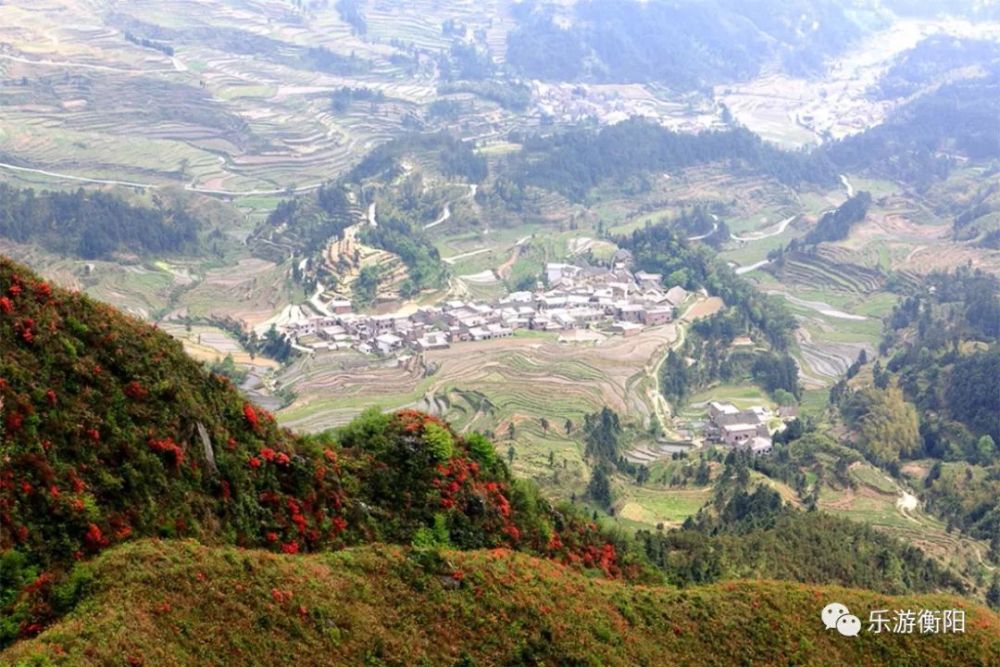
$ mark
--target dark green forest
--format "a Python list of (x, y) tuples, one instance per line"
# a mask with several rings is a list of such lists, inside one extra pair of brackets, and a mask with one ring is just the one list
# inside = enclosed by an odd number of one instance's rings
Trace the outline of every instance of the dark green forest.
[(851, 197), (837, 208), (824, 214), (819, 220), (814, 228), (809, 231), (803, 239), (806, 244), (813, 244), (843, 240), (847, 238), (852, 227), (856, 224), (864, 220), (871, 202), (871, 195), (867, 192), (862, 191)]
[(107, 192), (79, 189), (73, 192), (37, 191), (30, 189), (20, 189), (0, 183), (0, 235), (21, 243), (35, 243), (52, 252), (89, 259), (106, 259), (117, 253), (177, 253), (194, 251), (198, 246), (199, 222), (183, 209), (131, 205), (120, 197)]
[(806, 512), (783, 505), (779, 493), (762, 485), (751, 491), (737, 489), (716, 514), (703, 513), (679, 530), (666, 532), (640, 531), (638, 538), (647, 557), (662, 569), (671, 583), (684, 586), (736, 578), (792, 579), (812, 583), (833, 583), (846, 586), (859, 586), (886, 593), (941, 590), (964, 592), (964, 585), (954, 574), (942, 568), (915, 547), (907, 545), (870, 527), (816, 511)]
[(775, 148), (745, 128), (690, 134), (676, 133), (647, 120), (637, 118), (602, 128), (598, 131), (576, 130), (545, 136), (518, 137), (524, 146), (524, 154), (512, 165), (511, 176), (523, 182), (557, 191), (573, 199), (583, 199), (591, 188), (606, 180), (622, 182), (628, 177), (654, 171), (676, 170), (712, 162), (726, 162), (737, 172), (743, 171), (766, 174), (788, 184), (813, 183), (827, 186), (836, 183), (837, 172), (822, 154), (792, 153)]

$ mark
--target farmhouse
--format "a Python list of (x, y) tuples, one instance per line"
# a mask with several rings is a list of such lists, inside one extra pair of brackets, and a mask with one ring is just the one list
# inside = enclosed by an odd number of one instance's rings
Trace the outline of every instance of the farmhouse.
[[(737, 446), (746, 444), (755, 437), (769, 437), (769, 434), (765, 425), (747, 423), (736, 423), (734, 424), (727, 424), (720, 427), (720, 431), (723, 442), (731, 446)], [(763, 435), (761, 428), (763, 426)]]
[(617, 306), (617, 318), (627, 322), (638, 323), (643, 320), (645, 313), (643, 305), (627, 303)]
[(450, 346), (447, 336), (441, 332), (430, 332), (416, 340), (415, 346), (419, 350), (424, 351), (438, 349), (448, 349)]
[(708, 404), (711, 424), (706, 430), (708, 436), (737, 449), (748, 450), (756, 454), (765, 454), (770, 452), (773, 446), (770, 432), (767, 423), (771, 415), (770, 410), (758, 406), (745, 410), (740, 410), (731, 404), (712, 401)]
[(344, 300), (336, 299), (331, 301), (327, 305), (329, 311), (335, 314), (344, 314), (352, 312), (352, 303), (348, 300)]
[(547, 263), (545, 269), (546, 281), (551, 285), (559, 282), (564, 278), (574, 278), (581, 270), (581, 268), (571, 264), (557, 263)]
[(621, 321), (615, 323), (612, 327), (612, 331), (620, 333), (625, 337), (630, 337), (639, 333), (643, 328), (641, 325), (625, 321)]
[(635, 272), (635, 279), (639, 286), (641, 288), (645, 290), (657, 289), (660, 287), (662, 280), (662, 274), (650, 273), (643, 271)]
[(641, 318), (644, 325), (651, 326), (656, 326), (668, 323), (672, 320), (672, 308), (662, 307), (655, 307), (644, 310)]
[(749, 444), (749, 448), (752, 453), (756, 455), (768, 454), (773, 450), (773, 444), (771, 438), (767, 437), (758, 436), (751, 439)]
[(679, 286), (674, 286), (669, 289), (666, 294), (666, 301), (675, 307), (679, 305), (687, 298), (688, 294), (686, 290)]
[(375, 337), (375, 343), (378, 350), (383, 354), (389, 354), (401, 348), (404, 340), (400, 337), (393, 334), (383, 334)]
[(469, 330), (469, 334), (472, 340), (477, 341), (488, 340), (512, 336), (513, 332), (510, 328), (495, 324), (492, 324), (485, 327), (475, 327)]
[(709, 415), (711, 420), (717, 423), (717, 419), (722, 415), (736, 415), (739, 413), (739, 409), (728, 403), (722, 403), (715, 401), (711, 401), (709, 404)]

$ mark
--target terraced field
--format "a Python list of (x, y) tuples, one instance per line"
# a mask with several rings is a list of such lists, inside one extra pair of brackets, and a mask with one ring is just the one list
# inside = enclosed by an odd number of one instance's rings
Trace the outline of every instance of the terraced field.
[(173, 314), (200, 317), (216, 316), (233, 318), (252, 328), (268, 320), (290, 303), (304, 300), (304, 296), (292, 289), (288, 276), (291, 270), (289, 261), (282, 265), (256, 258), (247, 258), (239, 261), (236, 267), (225, 267), (208, 270), (198, 284), (184, 295), (181, 307)]
[[(15, 159), (17, 165), (73, 177), (120, 180), (152, 186), (179, 182), (192, 190), (227, 195), (308, 187), (340, 173), (369, 148), (401, 132), (403, 118), (435, 97), (434, 71), (409, 70), (388, 60), (398, 50), (382, 42), (354, 37), (332, 7), (299, 10), (280, 0), (263, 0), (252, 5), (195, 0), (84, 3), (80, 0), (53, 0), (43, 3), (8, 3), (0, 7), (0, 42), (8, 45), (0, 58), (0, 77), (20, 84), (0, 87), (6, 110), (0, 122), (0, 152)], [(367, 105), (357, 105), (343, 114), (332, 113), (327, 94), (343, 86), (364, 87), (382, 91), (388, 99), (372, 113)], [(343, 60), (344, 73), (307, 66), (305, 49), (322, 46)], [(131, 43), (122, 37), (126, 31), (170, 45), (173, 57)], [(437, 7), (437, 14), (420, 14), (440, 34), (440, 22), (453, 12)]]
[(649, 420), (650, 409), (642, 395), (632, 391), (650, 360), (676, 336), (675, 327), (668, 325), (649, 329), (632, 338), (609, 337), (596, 344), (567, 344), (557, 342), (553, 336), (527, 332), (509, 339), (454, 344), (450, 349), (425, 353), (419, 363), (412, 368), (378, 366), (347, 371), (337, 355), (318, 355), (299, 363), (280, 376), (280, 383), (302, 396), (279, 416), (285, 424), (304, 430), (319, 430), (346, 421), (366, 404), (377, 403), (388, 409), (418, 402), (440, 412), (450, 409), (452, 398), (468, 391), (486, 397), (492, 411), (455, 416), (460, 426), (502, 431), (509, 423), (546, 417), (555, 425), (571, 419), (578, 423), (583, 415), (607, 405), (642, 422)]

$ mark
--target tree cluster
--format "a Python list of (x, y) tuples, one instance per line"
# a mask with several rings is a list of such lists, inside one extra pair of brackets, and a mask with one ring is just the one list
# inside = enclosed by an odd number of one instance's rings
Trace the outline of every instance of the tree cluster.
[(131, 252), (139, 254), (189, 252), (198, 248), (199, 222), (183, 209), (132, 205), (114, 194), (98, 191), (51, 192), (17, 188), (0, 183), (0, 235), (21, 243), (34, 242), (51, 251), (90, 259), (107, 258), (117, 252)]

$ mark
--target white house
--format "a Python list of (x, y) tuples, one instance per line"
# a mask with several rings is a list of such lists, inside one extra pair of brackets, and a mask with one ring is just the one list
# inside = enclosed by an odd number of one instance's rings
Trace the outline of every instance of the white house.
[(393, 334), (383, 334), (375, 337), (375, 343), (378, 350), (384, 354), (388, 354), (402, 347), (403, 342), (402, 338)]

